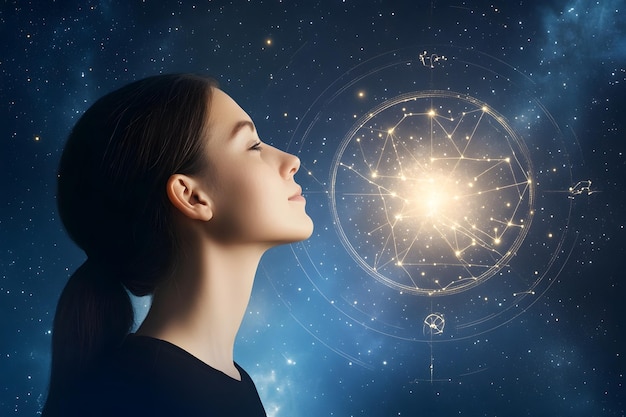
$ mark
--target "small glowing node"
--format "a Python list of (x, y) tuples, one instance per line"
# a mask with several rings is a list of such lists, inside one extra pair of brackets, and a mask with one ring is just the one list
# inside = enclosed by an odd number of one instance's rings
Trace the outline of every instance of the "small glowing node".
[(433, 110), (430, 110), (428, 113), (429, 116), (434, 117), (436, 114), (437, 113)]
[(375, 172), (374, 172), (370, 175), (372, 175), (372, 178), (377, 178), (378, 176), (379, 175)]
[(461, 251), (457, 250), (456, 252), (455, 250), (455, 255), (458, 257), (462, 256), (461, 255)]
[(365, 92), (363, 91), (359, 91), (358, 93), (358, 97), (360, 98), (364, 98), (365, 96)]
[(501, 243), (501, 239), (500, 238), (496, 238), (495, 240), (494, 238), (494, 242), (495, 244), (499, 244)]
[(487, 112), (488, 110), (489, 109), (485, 106), (483, 106), (482, 109), (483, 112)]
[(391, 134), (394, 132), (394, 128), (390, 128), (389, 130), (388, 128), (388, 133)]
[(272, 45), (273, 42), (271, 38), (267, 38), (269, 39), (266, 39), (265, 44), (269, 46)]

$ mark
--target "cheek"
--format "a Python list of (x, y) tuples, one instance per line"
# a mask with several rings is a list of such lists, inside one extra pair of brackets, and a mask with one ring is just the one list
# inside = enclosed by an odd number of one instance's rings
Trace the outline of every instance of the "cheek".
[(232, 175), (222, 181), (216, 195), (215, 202), (215, 217), (222, 222), (231, 230), (236, 231), (253, 228), (257, 225), (264, 223), (268, 217), (275, 213), (278, 205), (276, 187), (270, 187), (262, 174), (256, 175)]

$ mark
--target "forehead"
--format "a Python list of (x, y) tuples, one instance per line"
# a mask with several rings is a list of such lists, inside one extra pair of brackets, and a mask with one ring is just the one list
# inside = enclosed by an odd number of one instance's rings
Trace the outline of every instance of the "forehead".
[(238, 122), (251, 120), (249, 116), (231, 97), (221, 90), (217, 88), (213, 88), (210, 106), (209, 121), (209, 125), (216, 135), (222, 136), (226, 133), (231, 132), (233, 128)]

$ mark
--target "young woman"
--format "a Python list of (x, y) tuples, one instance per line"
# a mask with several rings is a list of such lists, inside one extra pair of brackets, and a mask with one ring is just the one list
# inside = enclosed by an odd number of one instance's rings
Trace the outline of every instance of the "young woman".
[[(101, 98), (81, 117), (71, 133), (61, 159), (58, 176), (58, 203), (60, 216), (71, 238), (87, 253), (87, 259), (70, 278), (60, 298), (54, 320), (52, 370), (48, 397), (42, 414), (46, 416), (262, 416), (266, 415), (250, 376), (233, 361), (233, 344), (251, 294), (254, 276), (263, 252), (276, 245), (309, 238), (313, 226), (294, 176), (299, 167), (298, 158), (261, 142), (249, 115), (209, 79), (192, 75), (161, 75), (134, 82)], [(133, 323), (133, 310), (126, 290), (137, 296), (152, 294), (153, 302), (146, 318), (134, 334), (129, 334)]]

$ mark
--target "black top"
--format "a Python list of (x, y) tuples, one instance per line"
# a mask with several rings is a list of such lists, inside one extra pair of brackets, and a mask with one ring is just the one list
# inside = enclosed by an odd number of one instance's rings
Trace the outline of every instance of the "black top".
[(66, 400), (64, 416), (90, 416), (94, 417), (115, 416), (181, 416), (209, 416), (213, 417), (230, 416), (267, 417), (253, 382), (250, 377), (239, 365), (235, 364), (241, 375), (241, 381), (234, 379), (220, 371), (213, 368), (184, 350), (168, 342), (144, 336), (129, 335), (121, 347), (111, 358), (103, 363), (82, 385), (76, 398)]

